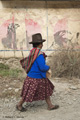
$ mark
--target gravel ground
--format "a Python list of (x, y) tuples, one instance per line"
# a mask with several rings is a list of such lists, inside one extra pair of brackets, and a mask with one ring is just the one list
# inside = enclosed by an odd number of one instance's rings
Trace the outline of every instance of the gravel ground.
[(47, 111), (47, 106), (45, 102), (46, 101), (41, 101), (29, 103), (24, 103), (24, 105), (27, 109), (27, 111), (25, 112), (21, 112), (17, 111), (15, 107), (17, 102), (18, 102), (20, 98), (18, 98), (17, 100), (16, 95), (9, 98), (5, 97), (6, 98), (1, 98), (0, 101), (0, 120), (80, 120), (80, 80), (78, 80), (78, 83), (73, 83), (73, 81), (69, 80), (68, 81), (68, 82), (63, 80), (62, 82), (61, 80), (56, 78), (55, 80), (51, 80), (55, 86), (55, 89), (53, 94), (51, 98), (51, 99), (53, 103), (54, 104), (58, 104), (60, 106), (59, 109), (50, 111), (48, 109)]

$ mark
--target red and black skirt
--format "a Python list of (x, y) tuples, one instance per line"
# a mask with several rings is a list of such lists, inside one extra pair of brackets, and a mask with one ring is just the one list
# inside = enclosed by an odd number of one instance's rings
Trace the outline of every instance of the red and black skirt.
[(27, 76), (24, 82), (21, 94), (21, 96), (25, 102), (29, 102), (41, 100), (44, 100), (48, 97), (52, 95), (54, 88), (54, 86), (51, 81), (47, 78), (38, 79), (34, 78), (31, 78)]

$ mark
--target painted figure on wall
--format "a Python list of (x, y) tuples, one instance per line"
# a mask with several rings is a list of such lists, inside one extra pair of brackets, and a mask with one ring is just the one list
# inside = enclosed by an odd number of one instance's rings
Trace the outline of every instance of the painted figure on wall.
[(56, 44), (57, 44), (61, 47), (66, 46), (64, 45), (68, 43), (67, 42), (71, 40), (72, 39), (70, 39), (65, 35), (70, 34), (72, 33), (65, 30), (61, 30), (63, 31), (59, 31), (54, 34), (54, 39)]
[[(80, 37), (80, 33), (74, 30), (74, 31), (69, 30), (68, 25), (69, 19), (67, 18), (59, 19), (59, 21), (57, 17), (57, 22), (56, 23), (53, 27), (54, 30), (53, 33), (54, 40), (49, 48), (51, 48), (51, 46), (59, 45), (57, 46), (62, 47), (69, 49), (73, 49), (78, 48), (76, 49), (80, 48), (80, 40), (79, 42)], [(74, 20), (71, 21), (74, 22), (74, 23), (76, 27), (76, 21)], [(78, 22), (80, 21), (79, 19)]]
[(2, 38), (2, 43), (6, 48), (17, 49), (16, 36), (16, 30), (18, 26), (19, 28), (19, 25), (17, 24), (12, 23), (8, 25), (7, 30), (7, 36), (4, 38)]

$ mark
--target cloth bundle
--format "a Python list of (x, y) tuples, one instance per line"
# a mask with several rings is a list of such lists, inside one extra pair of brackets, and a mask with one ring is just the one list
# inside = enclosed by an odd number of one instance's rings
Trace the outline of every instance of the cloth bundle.
[(32, 48), (28, 57), (26, 57), (20, 60), (20, 63), (22, 67), (26, 72), (27, 74), (29, 72), (32, 66), (32, 65), (37, 57), (41, 54), (43, 54), (44, 58), (48, 57), (47, 56), (46, 54), (45, 56), (45, 53), (41, 51), (39, 50), (41, 49), (36, 48)]

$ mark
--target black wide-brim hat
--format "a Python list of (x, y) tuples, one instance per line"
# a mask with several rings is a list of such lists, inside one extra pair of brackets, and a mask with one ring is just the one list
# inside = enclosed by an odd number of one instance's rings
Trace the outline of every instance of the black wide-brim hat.
[(28, 43), (31, 44), (38, 43), (42, 43), (46, 41), (45, 39), (42, 39), (42, 35), (39, 33), (32, 35), (32, 41)]

